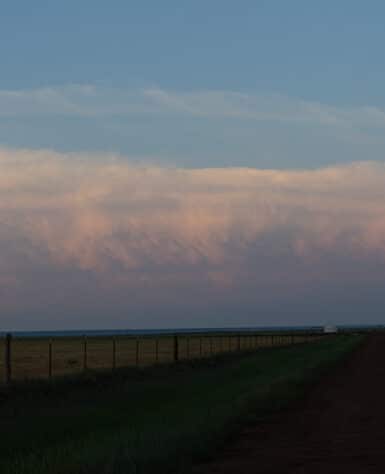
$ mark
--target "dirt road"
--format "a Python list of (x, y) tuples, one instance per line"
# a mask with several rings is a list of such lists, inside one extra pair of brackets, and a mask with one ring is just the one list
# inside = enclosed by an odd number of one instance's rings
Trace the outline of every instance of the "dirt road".
[(385, 474), (385, 335), (371, 335), (364, 343), (337, 371), (325, 378), (319, 386), (314, 388), (302, 404), (289, 412), (275, 415), (265, 422), (244, 429), (236, 441), (229, 442), (214, 461), (206, 465), (197, 466), (193, 474), (248, 474), (255, 473), (268, 474), (367, 474), (378, 473)]

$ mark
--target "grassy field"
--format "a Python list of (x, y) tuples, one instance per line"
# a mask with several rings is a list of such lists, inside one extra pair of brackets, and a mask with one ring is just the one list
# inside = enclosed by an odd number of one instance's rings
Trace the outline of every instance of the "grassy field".
[[(125, 336), (113, 337), (101, 337), (77, 338), (59, 337), (51, 339), (45, 338), (12, 338), (12, 379), (18, 381), (78, 374), (86, 370), (104, 370), (114, 368), (136, 366), (140, 367), (172, 362), (174, 358), (174, 336), (163, 336), (131, 337)], [(291, 342), (303, 342), (305, 336), (300, 334), (287, 335), (281, 334), (275, 334), (273, 340), (271, 335), (263, 334), (244, 334), (240, 336), (233, 334), (225, 334), (197, 335), (187, 334), (178, 336), (178, 355), (181, 360), (207, 357), (218, 354), (240, 350), (252, 349), (274, 345), (285, 345)], [(5, 380), (5, 362), (4, 357), (0, 357), (0, 383)], [(0, 338), (0, 355), (5, 353), (5, 340)], [(51, 365), (49, 360), (51, 352)]]
[(303, 393), (304, 385), (321, 374), (324, 369), (334, 363), (361, 341), (359, 336), (337, 336), (306, 344), (264, 349), (252, 354), (234, 354), (164, 366), (136, 369), (128, 369), (87, 379), (76, 379), (72, 382), (61, 380), (53, 384), (42, 383), (30, 391), (20, 390), (5, 394), (0, 406), (0, 415), (2, 422), (2, 441), (0, 445), (0, 472), (5, 474), (151, 474), (187, 472), (192, 462), (212, 453), (225, 436), (250, 417), (259, 417), (286, 404)]

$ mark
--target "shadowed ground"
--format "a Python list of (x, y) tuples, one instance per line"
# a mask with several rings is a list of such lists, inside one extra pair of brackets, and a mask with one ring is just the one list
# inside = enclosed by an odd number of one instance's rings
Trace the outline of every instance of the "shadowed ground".
[(335, 372), (327, 378), (309, 394), (305, 402), (288, 413), (275, 415), (260, 423), (245, 428), (237, 439), (229, 442), (213, 461), (206, 465), (197, 466), (194, 470), (194, 474), (234, 473), (241, 474), (257, 473), (266, 474), (340, 474), (344, 472), (365, 474), (385, 472), (385, 335), (378, 334), (368, 337), (360, 348)]

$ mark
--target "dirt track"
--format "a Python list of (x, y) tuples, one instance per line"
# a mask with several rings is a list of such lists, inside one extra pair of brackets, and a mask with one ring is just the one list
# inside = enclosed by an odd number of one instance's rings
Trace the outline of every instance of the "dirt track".
[(199, 466), (194, 470), (195, 474), (212, 474), (216, 473), (231, 474), (267, 473), (272, 474), (357, 474), (385, 473), (385, 335), (373, 335), (337, 370), (312, 391), (302, 405), (285, 414), (280, 414), (270, 418), (266, 423), (255, 425), (243, 430), (238, 439), (228, 444), (216, 460), (206, 465)]

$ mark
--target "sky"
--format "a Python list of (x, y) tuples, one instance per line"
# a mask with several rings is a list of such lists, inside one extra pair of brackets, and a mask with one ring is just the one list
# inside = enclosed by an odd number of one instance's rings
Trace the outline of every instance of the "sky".
[(385, 4), (379, 1), (216, 1), (46, 1), (3, 2), (0, 17), (0, 259), (0, 330), (27, 329), (204, 327), (344, 323), (383, 323), (385, 312), (385, 161), (385, 67), (383, 58)]

